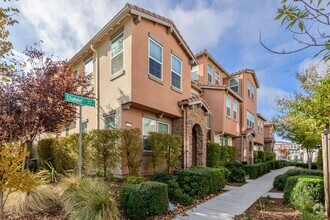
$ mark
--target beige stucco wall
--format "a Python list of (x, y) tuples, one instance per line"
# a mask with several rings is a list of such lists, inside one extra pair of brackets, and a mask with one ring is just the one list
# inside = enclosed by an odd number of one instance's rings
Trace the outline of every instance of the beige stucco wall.
[(224, 80), (227, 76), (225, 74), (218, 65), (214, 62), (205, 54), (202, 54), (197, 57), (197, 58), (199, 65), (198, 71), (199, 77), (199, 82), (203, 82), (201, 83), (206, 84), (208, 83), (208, 74), (207, 69), (208, 71), (208, 65), (209, 63), (212, 67), (213, 72), (212, 75), (212, 84), (215, 84), (215, 74), (217, 71), (220, 75), (220, 85), (223, 85), (224, 81)]

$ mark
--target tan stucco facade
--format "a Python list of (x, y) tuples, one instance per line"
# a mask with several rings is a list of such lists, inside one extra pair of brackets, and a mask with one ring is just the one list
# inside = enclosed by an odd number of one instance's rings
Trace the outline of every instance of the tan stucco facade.
[[(182, 135), (183, 140), (182, 153), (180, 160), (181, 168), (188, 168), (192, 166), (206, 166), (206, 144), (209, 139), (220, 144), (224, 142), (229, 145), (234, 145), (237, 150), (237, 159), (249, 161), (251, 151), (250, 145), (256, 143), (263, 147), (266, 128), (262, 134), (257, 132), (258, 125), (257, 106), (257, 91), (259, 87), (254, 70), (245, 70), (231, 75), (222, 67), (214, 57), (205, 50), (195, 56), (191, 51), (172, 21), (137, 7), (128, 4), (97, 34), (75, 55), (68, 61), (74, 69), (83, 73), (86, 58), (93, 56), (93, 89), (97, 102), (96, 107), (83, 107), (83, 121), (87, 122), (87, 131), (105, 128), (104, 117), (110, 113), (115, 115), (115, 122), (116, 128), (139, 128), (143, 135), (143, 118), (151, 119), (168, 125), (168, 132)], [(123, 68), (112, 76), (111, 72), (111, 41), (122, 33), (123, 35)], [(161, 73), (161, 79), (149, 74), (149, 61), (150, 39), (162, 48)], [(177, 89), (172, 84), (172, 54), (181, 61), (181, 88)], [(151, 152), (143, 152), (142, 159), (141, 174), (150, 175), (153, 171), (149, 163)], [(247, 122), (247, 110), (255, 116), (255, 132), (247, 134), (242, 134), (248, 129)], [(63, 129), (62, 135), (77, 133), (79, 124), (77, 120), (76, 122)], [(236, 76), (239, 80), (239, 90), (237, 94), (228, 87), (229, 80)], [(128, 172), (125, 159), (123, 159), (120, 168), (113, 172), (119, 176), (126, 176)], [(247, 87), (248, 81), (255, 87), (254, 100), (248, 96)], [(198, 65), (198, 81), (192, 81), (191, 76), (192, 67)], [(212, 79), (209, 83), (208, 66), (212, 67)], [(230, 115), (227, 115), (227, 99), (230, 99)], [(167, 168), (165, 163), (157, 168), (161, 170)], [(217, 73), (219, 73), (219, 82), (215, 81)], [(234, 102), (236, 107), (236, 112), (234, 118)]]

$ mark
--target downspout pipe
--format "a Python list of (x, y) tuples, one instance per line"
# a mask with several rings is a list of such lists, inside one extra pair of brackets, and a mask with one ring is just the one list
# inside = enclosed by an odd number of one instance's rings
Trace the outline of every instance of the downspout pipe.
[(99, 60), (98, 51), (94, 48), (94, 44), (91, 44), (90, 48), (95, 54), (96, 69), (95, 74), (95, 85), (96, 105), (96, 129), (100, 129), (100, 98), (99, 81)]
[(186, 140), (187, 135), (186, 134), (186, 111), (183, 106), (182, 104), (181, 107), (181, 108), (183, 112), (183, 151), (184, 169), (188, 168), (187, 167), (187, 160), (188, 158), (187, 155), (188, 157), (187, 153), (188, 155), (186, 144), (187, 141)]

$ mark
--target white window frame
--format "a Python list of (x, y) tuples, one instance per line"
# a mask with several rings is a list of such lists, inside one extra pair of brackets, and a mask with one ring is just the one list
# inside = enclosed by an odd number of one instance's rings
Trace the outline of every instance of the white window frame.
[[(120, 37), (124, 39), (124, 33), (123, 31), (118, 34), (111, 40), (110, 51), (111, 58), (110, 63), (111, 67), (110, 68), (110, 74), (111, 76), (115, 75), (120, 72), (123, 71), (124, 67), (124, 42), (122, 42), (123, 46), (122, 45), (122, 50), (116, 54), (114, 55), (112, 55), (112, 52), (111, 47), (114, 41), (119, 39), (121, 34), (122, 36)], [(112, 60), (116, 57), (120, 55), (121, 54), (123, 54), (123, 65), (121, 69), (114, 73), (112, 73)]]
[[(213, 79), (213, 69), (212, 64), (211, 66), (208, 62), (207, 71), (207, 81), (208, 83), (212, 83)], [(211, 72), (209, 72), (209, 67), (211, 67)], [(211, 76), (211, 81), (209, 81), (209, 76)]]
[(255, 92), (255, 88), (251, 83), (251, 98), (254, 102)]
[[(172, 86), (177, 89), (181, 91), (182, 91), (182, 60), (180, 58), (173, 54), (171, 54), (171, 86)], [(180, 76), (180, 88), (178, 88), (172, 84), (172, 72), (177, 75)], [(173, 58), (178, 60), (180, 62), (181, 74), (177, 73), (174, 69), (173, 71), (173, 67), (172, 64), (173, 64), (172, 60)]]
[(238, 105), (237, 101), (233, 101), (233, 120), (236, 121), (237, 121), (237, 115), (238, 109)]
[[(82, 123), (82, 132), (86, 132), (87, 134), (88, 130), (88, 120), (84, 121)], [(83, 130), (83, 124), (86, 123), (86, 131)]]
[[(240, 89), (239, 88), (239, 79), (236, 77), (232, 78), (229, 80), (229, 88), (234, 91), (234, 92), (238, 94)], [(236, 87), (237, 86), (237, 92), (232, 89), (232, 87), (235, 87), (233, 86), (231, 86), (230, 83), (231, 80), (236, 80), (237, 83), (238, 84), (234, 86)]]
[[(198, 65), (196, 65), (192, 67), (191, 72), (191, 79), (195, 81), (198, 81)], [(195, 73), (196, 71), (196, 79), (193, 79), (193, 75), (194, 77), (193, 73)]]
[[(110, 114), (105, 116), (104, 117), (104, 129), (107, 130), (112, 130), (116, 129), (116, 114)], [(112, 116), (114, 120), (114, 128), (112, 129), (108, 129), (108, 127), (106, 125), (107, 118), (111, 118)]]
[[(163, 55), (163, 46), (157, 42), (157, 41), (150, 37), (149, 36), (148, 43), (148, 74), (152, 77), (158, 79), (162, 81), (163, 79), (163, 58), (164, 60)], [(162, 52), (162, 59), (161, 63), (156, 59), (151, 56), (150, 55), (150, 41), (151, 41), (160, 47)], [(161, 78), (159, 78), (156, 76), (155, 76), (149, 72), (150, 68), (150, 64), (149, 59), (150, 58), (157, 62), (161, 64)]]
[(252, 83), (251, 85), (250, 81), (248, 81), (247, 90), (248, 88), (248, 97), (251, 98), (251, 89)]
[[(231, 118), (231, 109), (232, 109), (231, 105), (232, 101), (230, 97), (228, 96), (226, 96), (226, 116), (230, 118)], [(227, 101), (227, 100), (229, 100), (229, 107)], [(228, 114), (229, 111), (229, 116)]]
[(163, 121), (159, 121), (153, 118), (149, 117), (142, 117), (142, 147), (144, 152), (153, 152), (150, 150), (145, 150), (144, 148), (143, 137), (146, 136), (150, 136), (150, 135), (145, 133), (144, 125), (144, 121), (145, 119), (150, 120), (152, 120), (156, 122), (156, 127), (154, 132), (159, 132), (159, 124), (166, 124), (168, 128), (168, 134), (172, 134), (170, 132), (170, 127), (169, 123)]
[[(255, 127), (255, 115), (250, 112), (247, 110), (247, 127), (250, 128), (254, 129)], [(253, 117), (253, 121), (249, 119), (251, 118), (249, 116)]]
[(220, 73), (217, 71), (215, 71), (215, 83), (218, 85), (220, 85)]
[[(84, 62), (85, 77), (86, 76), (90, 76), (88, 75), (93, 74), (94, 70), (93, 56), (91, 56), (87, 58)], [(91, 62), (92, 68), (92, 72), (87, 73), (86, 70), (86, 64), (88, 63)]]

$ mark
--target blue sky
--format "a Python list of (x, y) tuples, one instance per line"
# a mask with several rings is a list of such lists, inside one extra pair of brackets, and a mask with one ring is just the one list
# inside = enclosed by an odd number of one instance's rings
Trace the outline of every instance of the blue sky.
[[(129, 0), (128, 2), (143, 7), (173, 20), (189, 45), (195, 53), (207, 48), (211, 53), (230, 73), (246, 68), (255, 69), (261, 87), (258, 91), (258, 111), (270, 120), (274, 115), (276, 105), (274, 101), (277, 97), (288, 95), (299, 88), (299, 84), (295, 77), (295, 73), (304, 69), (313, 63), (319, 63), (320, 58), (313, 58), (317, 51), (313, 49), (290, 55), (281, 55), (271, 54), (259, 44), (259, 36), (260, 30), (264, 42), (272, 48), (280, 50), (299, 48), (298, 44), (279, 22), (274, 20), (277, 10), (280, 6), (280, 1), (250, 0), (241, 0), (237, 1), (227, 0), (183, 0), (179, 1), (153, 0)], [(20, 23), (11, 28), (11, 40), (14, 44), (15, 53), (19, 56), (26, 45), (43, 40), (43, 49), (62, 59), (68, 59), (105, 25), (127, 2), (119, 0), (98, 0), (94, 1), (86, 0), (22, 0), (15, 3), (11, 2), (8, 4), (14, 4), (22, 11), (17, 18)]]

